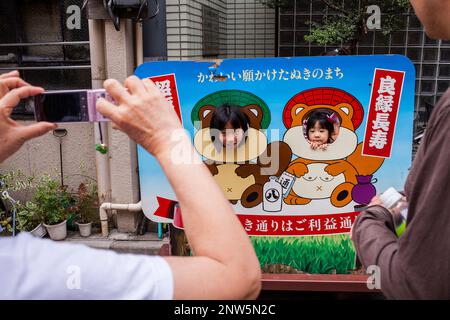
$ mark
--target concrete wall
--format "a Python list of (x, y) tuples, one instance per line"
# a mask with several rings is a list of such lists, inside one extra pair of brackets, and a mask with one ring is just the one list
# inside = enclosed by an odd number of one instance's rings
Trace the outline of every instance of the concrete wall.
[[(111, 179), (112, 189), (112, 202), (119, 203), (136, 203), (139, 199), (139, 191), (137, 169), (137, 149), (136, 144), (132, 141), (123, 133), (110, 127), (109, 130), (110, 142), (109, 140), (110, 152)], [(105, 26), (106, 63), (107, 77), (116, 79), (123, 83), (128, 76), (133, 74), (134, 70), (134, 54), (132, 25), (130, 21), (121, 20), (121, 28), (119, 32), (115, 30), (112, 22), (106, 21)]]
[[(82, 173), (96, 180), (94, 135), (93, 124), (65, 124), (58, 127), (65, 128), (68, 132), (66, 137), (62, 138), (63, 164), (63, 170), (66, 177), (64, 182), (70, 187), (76, 189), (81, 182), (85, 181), (84, 177), (80, 176)], [(58, 179), (60, 174), (60, 162), (59, 139), (50, 132), (41, 137), (26, 142), (20, 150), (0, 165), (0, 172), (5, 172), (13, 170), (20, 170), (30, 176), (34, 175), (38, 176), (47, 173)], [(24, 200), (24, 195), (19, 195), (19, 199)], [(31, 122), (20, 122), (25, 125)]]
[(275, 12), (261, 4), (259, 0), (219, 0), (215, 1), (203, 0), (166, 0), (167, 16), (167, 44), (169, 60), (203, 60), (202, 45), (202, 5), (207, 5), (219, 12), (219, 31), (220, 53), (218, 58), (266, 57), (273, 57), (275, 53)]

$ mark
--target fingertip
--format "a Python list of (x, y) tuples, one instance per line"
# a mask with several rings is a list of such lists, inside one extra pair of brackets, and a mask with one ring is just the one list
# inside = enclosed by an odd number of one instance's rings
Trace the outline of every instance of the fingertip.
[(150, 78), (146, 78), (142, 80), (145, 85), (150, 85), (150, 86), (154, 84), (152, 80)]
[(96, 102), (96, 106), (98, 109), (98, 107), (102, 108), (104, 103), (106, 100), (103, 98), (99, 98)]
[[(28, 94), (32, 96), (36, 95), (41, 94), (46, 91), (45, 90), (45, 89), (41, 87), (29, 86), (29, 87)], [(27, 88), (28, 86), (24, 86), (21, 88)]]
[(105, 89), (111, 86), (112, 84), (113, 86), (114, 80), (112, 79), (108, 79), (104, 81), (103, 85)]
[(58, 127), (57, 124), (49, 122), (42, 122), (42, 125), (48, 129), (48, 131), (51, 130), (53, 130), (57, 128)]

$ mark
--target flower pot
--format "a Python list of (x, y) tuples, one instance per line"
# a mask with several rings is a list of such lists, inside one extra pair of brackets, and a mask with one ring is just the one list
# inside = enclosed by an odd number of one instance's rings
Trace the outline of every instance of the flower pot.
[(90, 223), (80, 224), (82, 223), (76, 223), (78, 226), (80, 234), (83, 237), (87, 237), (91, 235), (92, 229), (92, 222), (88, 222)]
[(30, 232), (33, 236), (42, 238), (43, 237), (47, 234), (47, 230), (46, 229), (42, 223), (41, 222), (38, 226), (31, 231)]
[(49, 234), (51, 239), (56, 241), (65, 239), (67, 235), (67, 220), (64, 220), (64, 221), (58, 224), (54, 225), (48, 225), (44, 224)]

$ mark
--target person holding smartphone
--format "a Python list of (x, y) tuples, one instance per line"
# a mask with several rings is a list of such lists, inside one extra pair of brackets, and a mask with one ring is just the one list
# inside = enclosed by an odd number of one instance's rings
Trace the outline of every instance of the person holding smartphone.
[[(369, 208), (361, 213), (356, 220), (351, 234), (360, 260), (365, 267), (374, 266), (380, 271), (373, 275), (380, 278), (382, 294), (391, 299), (450, 299), (450, 239), (447, 234), (450, 227), (450, 198), (448, 194), (450, 183), (450, 168), (448, 164), (450, 157), (450, 88), (435, 106), (406, 182), (404, 190), (409, 204), (405, 231), (398, 239), (395, 232), (395, 225), (392, 215), (383, 205), (378, 196), (373, 199)], [(428, 36), (435, 39), (450, 39), (450, 0), (410, 0)]]
[[(187, 237), (195, 255), (191, 257), (166, 257), (123, 254), (76, 245), (35, 238), (22, 233), (18, 237), (0, 238), (0, 273), (4, 275), (1, 285), (0, 299), (229, 299), (253, 299), (258, 296), (261, 286), (261, 272), (259, 262), (249, 239), (232, 208), (195, 151), (175, 112), (151, 80), (141, 80), (131, 75), (122, 86), (117, 80), (105, 80), (105, 89), (118, 102), (117, 106), (101, 98), (97, 103), (98, 111), (112, 120), (114, 126), (127, 134), (155, 157), (159, 162), (174, 190), (183, 213), (183, 221)], [(19, 78), (18, 71), (0, 76), (0, 162), (18, 150), (24, 142), (56, 128), (54, 124), (42, 122), (28, 126), (22, 126), (10, 118), (11, 112), (21, 99), (42, 93), (42, 88), (34, 87)], [(176, 146), (178, 151), (182, 148), (192, 161), (181, 162), (172, 158), (172, 150)], [(79, 277), (79, 286), (75, 289), (68, 284), (71, 269), (76, 270)], [(190, 192), (186, 190), (202, 190), (201, 194)]]

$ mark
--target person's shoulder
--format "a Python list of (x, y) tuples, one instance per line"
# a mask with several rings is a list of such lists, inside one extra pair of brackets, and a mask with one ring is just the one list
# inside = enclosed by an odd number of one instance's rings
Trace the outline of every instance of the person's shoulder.
[(447, 117), (447, 116), (450, 112), (450, 87), (444, 94), (437, 102), (435, 106), (432, 110), (432, 113), (427, 125), (427, 129), (428, 131), (432, 131), (435, 126), (439, 126), (442, 125), (443, 121), (449, 123)]
[(441, 110), (449, 110), (450, 108), (450, 87), (449, 87), (442, 97), (438, 100), (437, 105), (436, 107), (440, 107)]

